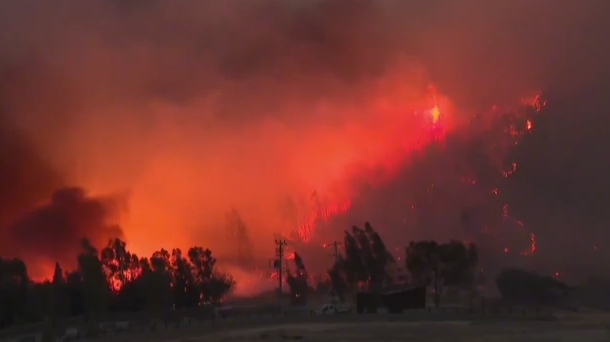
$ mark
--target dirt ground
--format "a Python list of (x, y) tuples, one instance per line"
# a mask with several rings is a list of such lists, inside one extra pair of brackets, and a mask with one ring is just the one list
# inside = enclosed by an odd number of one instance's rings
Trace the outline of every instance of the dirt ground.
[(346, 315), (325, 317), (315, 316), (293, 317), (271, 317), (248, 320), (229, 320), (212, 324), (200, 324), (151, 332), (143, 332), (117, 336), (111, 341), (107, 338), (99, 339), (105, 342), (197, 342), (300, 341), (304, 342), (397, 341), (427, 341), (510, 342), (518, 341), (523, 342), (606, 342), (610, 341), (610, 315), (602, 312), (566, 312), (553, 314), (554, 319), (539, 320), (534, 317), (515, 315), (501, 315), (495, 314), (490, 317), (478, 315), (473, 316), (424, 314), (420, 317), (414, 313), (401, 316), (381, 315), (372, 316)]
[(193, 337), (179, 340), (175, 342), (187, 342), (282, 341), (290, 340), (308, 342), (390, 341), (394, 342), (419, 341), (431, 341), (508, 342), (516, 341), (525, 342), (578, 342), (582, 341), (593, 342), (610, 342), (610, 335), (605, 327), (581, 327), (573, 325), (568, 326), (554, 322), (550, 323), (533, 322), (527, 323), (486, 323), (482, 324), (464, 321), (444, 322), (370, 322), (362, 324), (344, 323), (289, 324), (248, 329), (227, 331), (201, 337)]
[[(154, 329), (140, 328), (84, 340), (95, 342), (184, 342), (285, 341), (290, 340), (307, 342), (392, 341), (447, 341), (492, 342), (496, 341), (543, 342), (579, 342), (583, 340), (590, 342), (610, 342), (610, 314), (599, 312), (551, 312), (541, 316), (539, 312), (528, 312), (516, 310), (504, 312), (474, 313), (442, 310), (438, 312), (427, 310), (419, 310), (399, 315), (380, 314), (376, 315), (344, 315), (322, 316), (294, 313), (290, 315), (272, 316), (235, 317), (212, 321), (195, 321), (166, 325), (162, 324)], [(19, 341), (18, 338), (6, 341)]]

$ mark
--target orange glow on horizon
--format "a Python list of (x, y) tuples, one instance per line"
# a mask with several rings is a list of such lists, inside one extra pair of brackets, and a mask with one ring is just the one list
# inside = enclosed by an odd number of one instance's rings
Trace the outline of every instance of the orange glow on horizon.
[[(220, 261), (235, 254), (235, 241), (227, 236), (225, 215), (230, 208), (236, 207), (249, 229), (256, 256), (266, 258), (273, 249), (273, 236), (277, 234), (303, 242), (325, 239), (318, 227), (330, 223), (332, 218), (349, 212), (360, 190), (356, 184), (366, 183), (373, 187), (389, 183), (406, 167), (411, 154), (443, 141), (446, 133), (468, 128), (463, 126), (465, 121), (453, 107), (450, 100), (433, 88), (424, 91), (401, 80), (385, 80), (361, 109), (343, 104), (317, 108), (315, 119), (298, 127), (289, 127), (273, 121), (263, 121), (254, 126), (225, 131), (220, 127), (210, 130), (208, 135), (199, 134), (201, 127), (180, 126), (172, 117), (191, 113), (166, 104), (156, 106), (163, 133), (154, 134), (152, 141), (133, 148), (114, 149), (115, 157), (110, 160), (135, 159), (124, 168), (79, 168), (73, 177), (94, 195), (118, 194), (126, 201), (118, 222), (124, 230), (128, 249), (142, 258), (162, 248), (187, 248), (197, 245), (212, 249)], [(91, 158), (85, 165), (98, 165), (100, 160), (108, 157), (109, 152), (91, 142), (82, 144), (83, 159)], [(342, 125), (321, 125), (319, 119), (336, 112), (351, 118)], [(291, 207), (278, 209), (278, 202), (287, 197), (291, 198)], [(506, 178), (517, 170), (514, 162), (511, 169), (503, 171)], [(478, 184), (476, 179), (468, 178), (467, 182), (472, 185)], [(491, 192), (498, 196), (499, 190), (494, 188)], [(536, 251), (534, 239), (531, 252)], [(105, 237), (96, 242), (106, 243)]]
[[(221, 172), (212, 177), (223, 182), (207, 185), (215, 199), (198, 196), (192, 197), (192, 180), (200, 178), (197, 171), (202, 169), (199, 162), (191, 161), (191, 167), (184, 164), (180, 151), (167, 150), (171, 154), (166, 155), (163, 148), (158, 151), (159, 158), (150, 163), (144, 178), (137, 179), (130, 187), (129, 214), (122, 223), (130, 249), (139, 254), (146, 255), (162, 246), (187, 246), (203, 237), (202, 244), (211, 239), (223, 241), (223, 230), (206, 228), (221, 225), (203, 217), (220, 217), (229, 206), (218, 205), (224, 203), (235, 203), (230, 195), (239, 194), (236, 200), (246, 205), (235, 205), (244, 216), (247, 223), (254, 228), (267, 227), (267, 234), (253, 236), (255, 245), (271, 247), (272, 233), (278, 232), (309, 242), (317, 224), (329, 220), (332, 216), (349, 211), (351, 198), (357, 194), (350, 184), (355, 179), (367, 179), (372, 185), (385, 183), (391, 180), (402, 165), (404, 158), (412, 152), (424, 148), (434, 136), (429, 131), (440, 119), (440, 108), (435, 103), (431, 110), (427, 99), (431, 96), (423, 92), (418, 101), (404, 102), (394, 95), (386, 98), (384, 107), (355, 109), (355, 119), (339, 130), (316, 126), (308, 128), (311, 139), (303, 141), (286, 136), (285, 146), (291, 146), (291, 154), (281, 155), (288, 162), (282, 167), (292, 178), (289, 183), (267, 190), (268, 195), (265, 201), (259, 201), (259, 192), (245, 179), (235, 181), (240, 172), (222, 172), (229, 165), (210, 168)], [(296, 218), (298, 227), (294, 227), (278, 215), (276, 201), (284, 195), (303, 195), (306, 205), (300, 204)], [(243, 133), (259, 141), (268, 136), (276, 135), (285, 129), (275, 125), (264, 125), (257, 130)], [(223, 143), (237, 148), (249, 138), (241, 136), (239, 142), (221, 141), (216, 144), (224, 151)], [(273, 182), (272, 172), (259, 174), (261, 186)], [(167, 234), (168, 230), (174, 230), (173, 226), (185, 226), (186, 234)], [(98, 182), (100, 193), (113, 186)], [(231, 252), (224, 247), (215, 247), (220, 255)], [(382, 168), (383, 173), (368, 174), (368, 169)], [(434, 90), (434, 97), (448, 103), (448, 99), (441, 96)], [(181, 217), (194, 218), (200, 216), (201, 220), (184, 221)], [(308, 198), (311, 191), (315, 191), (319, 198)], [(427, 111), (430, 115), (427, 120), (419, 114)], [(444, 125), (443, 130), (450, 130), (451, 126)], [(291, 189), (291, 193), (282, 193), (284, 189)], [(398, 92), (410, 91), (408, 87)], [(198, 197), (203, 201), (191, 201)], [(354, 174), (351, 169), (361, 170)], [(251, 189), (245, 192), (239, 190), (246, 188)], [(161, 178), (167, 183), (158, 183)], [(290, 179), (283, 176), (281, 181)]]
[[(77, 1), (45, 8), (46, 16), (23, 6), (1, 25), (14, 35), (0, 35), (7, 58), (0, 58), (0, 128), (9, 127), (0, 143), (9, 143), (2, 160), (8, 174), (0, 220), (6, 230), (0, 242), (0, 255), (23, 258), (33, 279), (50, 278), (57, 261), (65, 272), (75, 270), (83, 236), (99, 251), (114, 237), (125, 241), (129, 252), (143, 259), (162, 249), (210, 248), (220, 267), (236, 277), (240, 294), (269, 289), (270, 261), (277, 257), (275, 239), (287, 240), (286, 257), (298, 252), (308, 267), (326, 268), (333, 262), (333, 249), (324, 250), (320, 245), (342, 240), (344, 231), (368, 221), (388, 244), (404, 247), (411, 239), (444, 237), (477, 242), (481, 234), (495, 252), (503, 256), (542, 254), (547, 245), (542, 232), (519, 216), (523, 208), (507, 209), (521, 193), (518, 175), (538, 168), (517, 164), (531, 161), (520, 151), (548, 131), (537, 115), (545, 115), (546, 97), (538, 87), (573, 80), (554, 76), (557, 68), (540, 68), (546, 49), (522, 49), (513, 34), (485, 36), (498, 30), (477, 30), (496, 22), (488, 19), (490, 11), (441, 11), (443, 18), (425, 18), (413, 26), (401, 13), (426, 12), (424, 7), (372, 1), (328, 1), (281, 1), (169, 1), (126, 12), (112, 4), (81, 4)], [(542, 37), (551, 32), (533, 22), (526, 37)], [(76, 200), (53, 193), (66, 188), (81, 190)], [(65, 14), (78, 19), (57, 27), (51, 19)], [(482, 57), (479, 47), (483, 41), (498, 45)], [(480, 25), (462, 25), (465, 14)]]

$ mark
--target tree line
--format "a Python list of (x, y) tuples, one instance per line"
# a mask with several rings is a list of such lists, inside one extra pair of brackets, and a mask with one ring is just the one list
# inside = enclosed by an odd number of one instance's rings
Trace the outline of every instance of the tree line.
[[(19, 259), (0, 259), (0, 328), (14, 325), (40, 321), (53, 317), (81, 316), (88, 320), (105, 313), (142, 312), (163, 314), (169, 311), (194, 308), (204, 305), (217, 305), (234, 287), (236, 283), (230, 274), (219, 271), (216, 267), (216, 259), (209, 248), (193, 247), (184, 252), (178, 249), (156, 251), (148, 259), (129, 252), (126, 243), (119, 239), (113, 239), (99, 251), (86, 239), (82, 239), (75, 270), (65, 271), (56, 263), (53, 279), (36, 283), (29, 278), (25, 263)], [(440, 305), (441, 294), (446, 287), (455, 287), (469, 291), (475, 297), (480, 274), (478, 246), (456, 240), (443, 243), (432, 241), (412, 241), (404, 248), (405, 260), (397, 259), (390, 253), (381, 237), (370, 224), (366, 223), (363, 229), (355, 226), (344, 234), (343, 249), (324, 276), (312, 281), (301, 255), (295, 253), (285, 279), (292, 305), (304, 305), (312, 293), (329, 293), (344, 301), (356, 291), (381, 291), (389, 284), (396, 283), (392, 268), (403, 265), (410, 277), (402, 282), (412, 286), (426, 286), (434, 294), (434, 305)], [(513, 302), (551, 302), (568, 289), (566, 285), (550, 277), (545, 277), (521, 270), (510, 269), (502, 272), (496, 280), (496, 285), (502, 295)]]
[(87, 239), (83, 239), (75, 270), (65, 272), (57, 262), (52, 280), (34, 282), (29, 278), (25, 263), (19, 259), (0, 259), (0, 329), (12, 325), (41, 321), (51, 316), (58, 317), (83, 316), (88, 318), (109, 312), (139, 312), (143, 311), (164, 312), (170, 309), (192, 308), (204, 303), (216, 304), (233, 289), (235, 282), (230, 274), (220, 272), (215, 268), (216, 260), (211, 250), (200, 247), (193, 247), (184, 252), (177, 248), (170, 251), (162, 249), (153, 253), (151, 257), (139, 257), (128, 250), (125, 242), (119, 239), (112, 239), (107, 246), (98, 251)]
[[(434, 303), (438, 308), (444, 288), (458, 288), (470, 294), (471, 306), (477, 294), (477, 286), (486, 283), (479, 265), (479, 250), (476, 244), (454, 240), (442, 243), (430, 240), (412, 241), (405, 247), (404, 260), (398, 260), (390, 253), (382, 239), (368, 221), (363, 229), (355, 226), (349, 231), (345, 231), (343, 242), (343, 253), (340, 253), (322, 281), (312, 284), (301, 255), (295, 254), (293, 260), (294, 266), (287, 272), (287, 279), (293, 304), (304, 304), (309, 294), (316, 292), (326, 292), (326, 288), (341, 301), (346, 300), (348, 294), (358, 291), (383, 291), (389, 284), (402, 283), (409, 286), (422, 286), (430, 289), (433, 295)], [(496, 286), (502, 296), (513, 304), (520, 303), (554, 304), (566, 296), (570, 289), (566, 284), (554, 278), (515, 268), (501, 270), (493, 283), (486, 286)], [(409, 275), (407, 280), (396, 279), (392, 271), (396, 266), (405, 268)]]
[[(387, 248), (381, 237), (367, 221), (363, 229), (356, 226), (344, 233), (343, 246), (343, 252), (338, 255), (332, 266), (327, 272), (328, 276), (325, 280), (329, 289), (341, 300), (345, 300), (347, 294), (362, 290), (373, 291), (381, 291), (385, 285), (396, 283), (392, 269), (399, 262)], [(435, 294), (435, 302), (438, 306), (443, 286), (459, 286), (474, 291), (478, 260), (478, 249), (476, 245), (455, 241), (440, 244), (434, 241), (412, 241), (406, 248), (404, 265), (410, 275), (409, 285), (432, 287)], [(294, 272), (288, 272), (287, 279), (294, 303), (305, 303), (308, 293), (312, 293), (314, 289), (324, 288), (323, 284), (309, 285), (306, 268), (300, 255), (296, 254), (294, 258)]]

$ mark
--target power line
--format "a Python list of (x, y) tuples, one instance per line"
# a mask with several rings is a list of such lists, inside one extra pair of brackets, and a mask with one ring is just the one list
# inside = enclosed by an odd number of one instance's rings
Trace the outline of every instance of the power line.
[(276, 239), (275, 241), (276, 245), (276, 256), (277, 258), (274, 263), (275, 268), (278, 270), (279, 293), (279, 295), (280, 299), (282, 295), (283, 279), (283, 266), (284, 248), (287, 244), (286, 240), (280, 240)]
[[(332, 244), (333, 250), (333, 256), (334, 260), (333, 271), (333, 273), (335, 269), (339, 264), (340, 259), (339, 246), (343, 246), (343, 243), (336, 241), (332, 241), (334, 242), (330, 245), (325, 245), (325, 247), (330, 247)], [(331, 279), (331, 286), (332, 284), (331, 290), (331, 294), (334, 298), (335, 295), (336, 297), (338, 292), (335, 286), (334, 280)]]

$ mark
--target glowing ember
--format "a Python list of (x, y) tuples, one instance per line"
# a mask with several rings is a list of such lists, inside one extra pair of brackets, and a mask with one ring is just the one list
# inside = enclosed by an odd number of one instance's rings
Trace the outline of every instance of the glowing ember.
[(437, 124), (439, 122), (440, 118), (440, 110), (438, 106), (434, 106), (430, 112), (431, 119), (433, 124)]
[(535, 253), (537, 249), (536, 240), (536, 235), (533, 233), (530, 234), (531, 246), (531, 253)]

